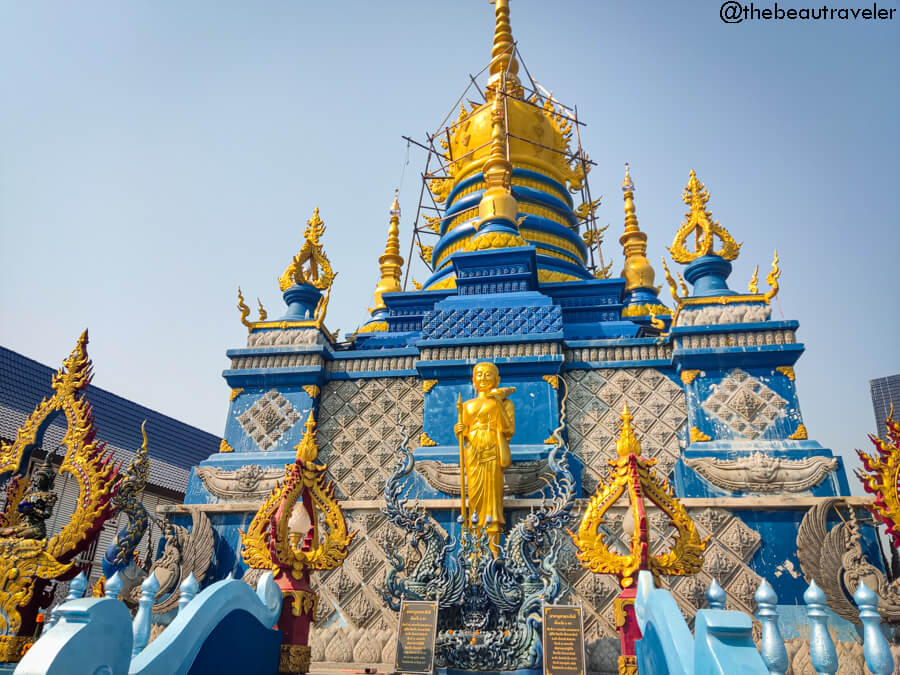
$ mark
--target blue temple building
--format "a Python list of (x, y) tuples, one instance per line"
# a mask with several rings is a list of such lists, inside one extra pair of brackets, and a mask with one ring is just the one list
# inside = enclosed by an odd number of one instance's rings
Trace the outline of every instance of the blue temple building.
[[(762, 292), (756, 274), (744, 291), (729, 276), (741, 245), (712, 217), (707, 187), (685, 166), (684, 221), (670, 242), (649, 242), (638, 221), (635, 184), (626, 165), (622, 191), (624, 217), (618, 234), (625, 265), (617, 271), (603, 265), (591, 198), (577, 205), (572, 195), (583, 195), (590, 163), (573, 138), (574, 119), (556, 100), (529, 88), (521, 77), (506, 3), (499, 2), (484, 103), (463, 109), (444, 137), (441, 176), (426, 181), (440, 209), (425, 221), (437, 239), (420, 250), (431, 272), (418, 290), (403, 290), (400, 238), (405, 226), (396, 199), (387, 218), (387, 239), (373, 304), (358, 331), (343, 343), (324, 326), (338, 256), (317, 209), (307, 225), (302, 246), (279, 280), (285, 304), (282, 316), (251, 321), (241, 299), (248, 343), (229, 350), (230, 367), (222, 374), (232, 390), (222, 448), (196, 466), (176, 518), (187, 524), (190, 511), (203, 510), (217, 533), (213, 578), (243, 574), (239, 536), (294, 456), (311, 416), (318, 426), (319, 461), (324, 461), (357, 537), (343, 567), (316, 577), (319, 599), (312, 653), (314, 662), (391, 663), (397, 619), (377, 592), (385, 578), (389, 554), (406, 547), (405, 534), (383, 516), (384, 489), (405, 438), (415, 448), (417, 497), (440, 528), (458, 533), (460, 449), (454, 432), (459, 400), (473, 397), (472, 366), (485, 360), (495, 364), (516, 408), (516, 424), (505, 488), (509, 522), (528, 512), (542, 488), (553, 431), (563, 423), (579, 498), (591, 496), (615, 455), (621, 409), (626, 402), (646, 456), (654, 458), (709, 544), (700, 574), (673, 578), (668, 587), (687, 617), (705, 604), (704, 591), (714, 578), (726, 591), (730, 607), (752, 613), (761, 577), (773, 581), (782, 605), (795, 605), (805, 590), (795, 544), (798, 526), (814, 498), (849, 494), (843, 461), (808, 435), (797, 396), (794, 365), (803, 353), (796, 321), (771, 318), (779, 274), (777, 253)], [(615, 579), (585, 571), (567, 539), (561, 552), (562, 600), (583, 604), (590, 662), (600, 662), (616, 646), (612, 603), (619, 590)], [(651, 511), (654, 551), (664, 546), (672, 534), (666, 515)], [(662, 294), (647, 249), (670, 259), (663, 270), (672, 299)], [(608, 524), (612, 537), (623, 537), (622, 510)], [(657, 197), (671, 203), (674, 223), (680, 208), (677, 195)], [(728, 219), (729, 204), (712, 202), (720, 218)]]

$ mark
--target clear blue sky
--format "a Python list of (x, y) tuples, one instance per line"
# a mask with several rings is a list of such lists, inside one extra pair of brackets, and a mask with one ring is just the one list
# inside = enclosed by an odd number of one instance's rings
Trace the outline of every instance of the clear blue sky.
[[(96, 384), (212, 432), (222, 433), (227, 406), (225, 349), (245, 344), (235, 305), (236, 285), (277, 315), (283, 307), (276, 280), (298, 248), (303, 224), (317, 204), (327, 225), (325, 247), (338, 273), (327, 324), (348, 331), (365, 321), (387, 230), (388, 209), (407, 155), (402, 133), (420, 137), (437, 126), (469, 80), (488, 61), (494, 13), (488, 2), (219, 2), (6, 2), (0, 5), (0, 239), (3, 280), (0, 290), (0, 344), (56, 366), (84, 327), (90, 327)], [(773, 316), (799, 319), (806, 350), (797, 367), (799, 395), (810, 436), (846, 456), (875, 428), (867, 380), (899, 372), (900, 106), (900, 11), (892, 21), (749, 22), (725, 25), (716, 2), (665, 3), (513, 0), (512, 29), (532, 75), (564, 102), (579, 105), (585, 148), (598, 165), (591, 174), (592, 191), (604, 195), (599, 217), (612, 225), (604, 251), (621, 270), (622, 178), (624, 161), (631, 162), (638, 215), (654, 265), (670, 243), (685, 211), (679, 195), (692, 167), (709, 187), (711, 213), (744, 245), (731, 284), (743, 289), (756, 263), (765, 271), (777, 246), (784, 274)], [(405, 254), (424, 157), (413, 150), (401, 189)]]

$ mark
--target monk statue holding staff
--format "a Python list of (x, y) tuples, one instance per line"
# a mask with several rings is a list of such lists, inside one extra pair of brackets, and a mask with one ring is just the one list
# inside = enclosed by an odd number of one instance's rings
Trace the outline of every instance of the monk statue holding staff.
[(489, 539), (489, 546), (494, 556), (498, 556), (500, 536), (505, 526), (503, 507), (504, 477), (503, 473), (512, 463), (509, 442), (515, 431), (514, 403), (507, 398), (514, 391), (514, 387), (498, 388), (500, 380), (499, 372), (495, 364), (488, 362), (475, 364), (473, 371), (473, 383), (477, 397), (464, 402), (459, 408), (459, 418), (454, 430), (461, 447), (461, 462), (465, 467), (465, 491), (468, 503), (468, 518), (477, 517), (476, 529), (485, 528)]

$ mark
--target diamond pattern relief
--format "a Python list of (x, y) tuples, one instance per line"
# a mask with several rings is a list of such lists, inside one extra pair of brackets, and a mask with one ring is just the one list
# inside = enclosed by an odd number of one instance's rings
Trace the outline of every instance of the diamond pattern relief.
[(268, 392), (241, 415), (237, 419), (242, 428), (257, 444), (264, 451), (273, 447), (284, 434), (299, 420), (300, 416), (288, 400), (283, 397), (278, 391), (273, 389)]
[(635, 424), (645, 455), (657, 458), (661, 475), (669, 475), (681, 452), (677, 433), (687, 418), (683, 389), (655, 369), (628, 368), (567, 372), (565, 376), (569, 391), (567, 405), (570, 448), (583, 465), (582, 481), (586, 491), (594, 491), (598, 478), (606, 474), (607, 460), (615, 457), (615, 442), (618, 435), (622, 405), (626, 401), (635, 419)]
[(402, 431), (397, 417), (401, 417), (411, 438), (418, 438), (421, 432), (424, 407), (424, 394), (418, 377), (331, 381), (323, 387), (321, 409), (327, 412), (319, 429), (320, 458), (329, 464), (329, 477), (335, 481), (339, 491), (349, 499), (359, 500), (378, 498), (382, 492), (386, 478), (392, 471), (397, 449), (402, 440)]
[(765, 433), (778, 417), (782, 415), (788, 402), (767, 386), (741, 369), (735, 368), (718, 385), (714, 385), (712, 393), (702, 404), (703, 410), (724, 423), (735, 432), (749, 439), (754, 439)]

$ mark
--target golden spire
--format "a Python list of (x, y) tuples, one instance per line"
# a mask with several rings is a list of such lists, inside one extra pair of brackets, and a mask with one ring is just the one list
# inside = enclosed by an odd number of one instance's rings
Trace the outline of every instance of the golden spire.
[[(674, 261), (685, 264), (705, 255), (714, 255), (730, 261), (737, 258), (741, 244), (736, 242), (727, 230), (712, 219), (712, 214), (705, 208), (710, 196), (692, 169), (689, 182), (684, 191), (682, 197), (689, 210), (669, 250)], [(695, 234), (694, 252), (686, 248), (687, 239), (692, 233)], [(714, 237), (718, 237), (722, 243), (722, 248), (717, 251), (714, 250)]]
[(623, 457), (633, 454), (640, 457), (641, 451), (641, 446), (639, 441), (635, 435), (631, 423), (634, 418), (630, 413), (626, 402), (621, 416), (622, 424), (622, 428), (616, 446), (618, 456)]
[(398, 192), (396, 189), (394, 199), (391, 206), (389, 231), (384, 253), (378, 258), (381, 276), (374, 293), (374, 306), (369, 309), (370, 314), (375, 311), (386, 308), (382, 295), (387, 292), (401, 292), (401, 272), (404, 261), (400, 254), (399, 231), (400, 209), (398, 199)]
[(517, 77), (518, 65), (515, 55), (515, 45), (511, 30), (509, 0), (494, 0), (496, 20), (494, 37), (489, 68), (488, 92), (495, 88), (506, 91), (505, 85), (516, 87), (520, 84)]
[[(491, 114), (492, 130), (490, 154), (484, 165), (483, 170), (486, 188), (479, 204), (479, 214), (480, 222), (490, 218), (502, 218), (515, 223), (518, 210), (518, 204), (511, 191), (512, 165), (508, 157), (507, 135), (505, 123), (506, 113), (506, 99), (502, 96), (495, 96), (491, 104)], [(501, 0), (497, 0), (499, 18)], [(503, 73), (500, 73), (502, 90)]]
[(622, 275), (626, 280), (625, 290), (629, 291), (638, 288), (654, 288), (655, 272), (646, 256), (646, 249), (647, 235), (639, 229), (634, 202), (634, 186), (630, 176), (629, 165), (625, 163), (625, 176), (622, 186), (624, 197), (625, 223), (624, 233), (620, 236), (619, 240), (622, 245), (625, 259)]

